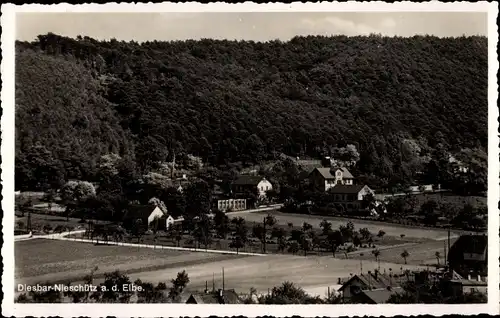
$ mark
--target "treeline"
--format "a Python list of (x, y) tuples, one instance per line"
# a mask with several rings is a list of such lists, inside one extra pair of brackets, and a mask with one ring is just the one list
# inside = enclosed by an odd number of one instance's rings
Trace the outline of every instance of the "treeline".
[[(214, 40), (159, 42), (98, 41), (87, 37), (74, 39), (46, 33), (32, 42), (18, 42), (16, 54), (16, 188), (23, 190), (37, 190), (57, 186), (67, 179), (89, 180), (95, 177), (98, 159), (103, 155), (115, 153), (132, 161), (136, 172), (143, 174), (157, 167), (159, 163), (192, 154), (215, 167), (241, 161), (243, 165), (273, 159), (276, 153), (314, 157), (330, 154), (334, 148), (353, 144), (359, 151), (358, 176), (385, 186), (414, 181), (430, 157), (437, 157), (436, 152), (485, 151), (487, 143), (487, 39), (482, 37), (441, 38), (419, 35), (411, 38), (323, 36), (296, 37), (287, 42), (275, 41), (265, 42)], [(418, 146), (419, 154), (417, 158), (408, 146), (408, 140)]]

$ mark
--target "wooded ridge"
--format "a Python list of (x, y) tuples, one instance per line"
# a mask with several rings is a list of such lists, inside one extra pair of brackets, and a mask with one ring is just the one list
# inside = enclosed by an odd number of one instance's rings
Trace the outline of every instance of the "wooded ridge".
[(60, 186), (67, 179), (93, 180), (99, 159), (104, 155), (114, 153), (128, 159), (141, 174), (150, 171), (158, 162), (171, 160), (174, 151), (178, 158), (192, 154), (215, 166), (236, 162), (247, 164), (273, 159), (276, 154), (316, 158), (330, 153), (332, 148), (353, 144), (361, 155), (354, 171), (361, 177), (382, 180), (387, 184), (412, 180), (427, 162), (424, 158), (435, 158), (437, 152), (485, 152), (487, 147), (487, 39), (483, 37), (440, 38), (429, 36), (416, 36), (412, 38), (371, 36), (296, 37), (289, 41), (254, 42), (203, 39), (199, 41), (151, 42), (98, 41), (87, 37), (70, 38), (46, 33), (32, 42), (16, 42), (16, 189), (34, 190)]

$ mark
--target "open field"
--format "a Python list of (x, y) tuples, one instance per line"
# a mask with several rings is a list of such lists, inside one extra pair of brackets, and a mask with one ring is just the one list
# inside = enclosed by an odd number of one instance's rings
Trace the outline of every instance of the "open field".
[[(179, 270), (186, 269), (190, 279), (187, 290), (204, 290), (206, 282), (212, 288), (212, 278), (215, 277), (215, 289), (222, 288), (222, 269), (224, 266), (225, 288), (234, 288), (237, 292), (246, 293), (253, 287), (260, 293), (265, 293), (274, 286), (280, 285), (285, 281), (292, 281), (306, 290), (315, 290), (315, 292), (324, 296), (329, 286), (337, 285), (339, 278), (345, 280), (352, 274), (359, 273), (360, 269), (360, 261), (352, 259), (338, 259), (326, 256), (320, 257), (306, 257), (286, 255), (271, 255), (263, 257), (249, 257), (242, 259), (236, 259), (226, 260), (192, 266), (188, 268), (170, 268), (159, 270), (130, 273), (131, 280), (139, 279), (151, 282), (167, 281), (176, 275)], [(381, 263), (381, 270), (392, 268), (395, 273), (399, 273), (401, 265), (405, 269), (415, 269), (419, 266)], [(374, 270), (379, 266), (375, 261), (367, 261), (363, 263), (363, 271)], [(319, 292), (323, 289), (324, 293)]]
[[(278, 224), (285, 225), (292, 222), (294, 226), (300, 226), (305, 222), (309, 223), (315, 228), (319, 228), (321, 221), (325, 219), (332, 223), (332, 228), (338, 229), (340, 225), (344, 225), (350, 221), (354, 224), (356, 230), (367, 227), (375, 236), (380, 230), (385, 231), (387, 236), (400, 237), (401, 233), (405, 235), (405, 239), (415, 238), (421, 240), (439, 240), (447, 238), (447, 231), (442, 229), (406, 227), (401, 225), (374, 221), (333, 217), (312, 215), (284, 213), (276, 211), (269, 212), (276, 218)], [(248, 222), (261, 222), (268, 213), (252, 213), (237, 215), (243, 218)], [(460, 233), (460, 231), (453, 230), (451, 235)]]
[[(112, 271), (117, 269), (127, 273), (133, 281), (138, 278), (155, 283), (162, 282), (169, 282), (179, 271), (186, 270), (190, 278), (189, 290), (202, 290), (207, 282), (211, 287), (213, 277), (216, 289), (222, 286), (221, 271), (224, 266), (226, 288), (234, 288), (240, 292), (246, 292), (252, 287), (263, 293), (287, 280), (298, 284), (306, 289), (324, 290), (337, 284), (339, 278), (344, 279), (360, 271), (360, 261), (355, 259), (340, 259), (329, 256), (317, 257), (307, 257), (284, 255), (277, 255), (246, 257), (195, 252), (162, 251), (143, 248), (142, 249), (113, 246), (97, 246), (90, 244), (66, 241), (36, 239), (29, 241), (15, 243), (16, 253), (16, 283), (59, 282), (70, 280), (76, 283), (95, 266), (99, 266), (95, 282), (101, 282), (103, 273)], [(403, 265), (387, 263), (381, 263), (381, 270), (392, 268), (396, 272), (401, 266), (405, 269), (417, 269), (416, 265)], [(373, 270), (379, 266), (375, 261), (363, 261), (363, 270)]]
[[(446, 254), (448, 250), (447, 241), (443, 240), (441, 241), (431, 241), (415, 244), (411, 244), (403, 246), (396, 246), (385, 249), (380, 248), (380, 261), (383, 262), (404, 264), (404, 260), (401, 256), (401, 254), (405, 249), (409, 254), (407, 261), (408, 264), (417, 265), (437, 265), (437, 260), (435, 255), (436, 251), (440, 253), (440, 264), (444, 264), (445, 246), (446, 243)], [(372, 249), (364, 251), (357, 251), (349, 254), (349, 258), (374, 261), (375, 257), (372, 253)], [(452, 238), (449, 243), (453, 244), (456, 240), (456, 238)]]
[(95, 266), (99, 267), (98, 275), (118, 269), (128, 273), (136, 271), (151, 270), (172, 267), (178, 269), (188, 269), (191, 265), (218, 261), (222, 260), (242, 258), (243, 256), (164, 250), (155, 250), (148, 248), (144, 248), (98, 245), (76, 242), (55, 240), (35, 239), (34, 240), (15, 242), (15, 273), (16, 283), (33, 283), (51, 281), (80, 280), (92, 270)]
[[(84, 227), (87, 225), (84, 223), (79, 223), (80, 219), (78, 218), (69, 218), (69, 220), (64, 216), (52, 215), (39, 213), (35, 213), (31, 212), (31, 219), (32, 227), (37, 228), (38, 226), (42, 227), (48, 224), (54, 228), (59, 225), (71, 227), (77, 227), (79, 226)], [(16, 223), (20, 221), (24, 223), (26, 227), (28, 218), (28, 213), (24, 213), (26, 214), (22, 217), (16, 215), (15, 220)]]

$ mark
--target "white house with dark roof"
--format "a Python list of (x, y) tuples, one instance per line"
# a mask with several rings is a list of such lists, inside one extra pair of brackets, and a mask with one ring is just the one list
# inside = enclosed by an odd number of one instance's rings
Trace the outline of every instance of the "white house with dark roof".
[(158, 229), (168, 229), (174, 222), (174, 218), (170, 215), (160, 209), (160, 207), (150, 204), (147, 205), (130, 205), (127, 209), (125, 214), (123, 218), (123, 223), (124, 227), (128, 228), (132, 227), (134, 223), (140, 220), (144, 229), (149, 229), (156, 218), (159, 220), (158, 225)]
[(316, 168), (311, 172), (309, 176), (310, 182), (323, 191), (327, 191), (335, 186), (339, 184), (344, 185), (354, 185), (354, 178), (348, 169), (344, 167), (340, 168), (331, 168)]
[(333, 196), (334, 202), (339, 208), (345, 211), (362, 210), (363, 208), (363, 200), (365, 196), (370, 195), (374, 195), (374, 191), (370, 189), (367, 185), (352, 185), (338, 184), (328, 190)]
[(249, 175), (242, 175), (232, 183), (232, 187), (234, 194), (243, 194), (249, 191), (257, 191), (260, 197), (266, 197), (266, 192), (273, 189), (272, 184), (265, 178), (261, 176)]

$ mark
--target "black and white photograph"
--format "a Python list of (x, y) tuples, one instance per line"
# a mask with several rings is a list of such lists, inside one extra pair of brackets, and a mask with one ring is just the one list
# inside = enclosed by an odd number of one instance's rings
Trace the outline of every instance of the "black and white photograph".
[[(23, 10), (20, 6), (3, 7), (2, 28), (12, 22), (9, 54), (2, 32), (2, 160), (3, 258), (10, 258), (12, 269), (2, 275), (10, 277), (4, 299), (17, 309), (30, 305), (85, 304), (148, 304), (183, 305), (184, 314), (203, 304), (233, 305), (235, 314), (260, 305), (307, 305), (300, 314), (316, 316), (313, 305), (357, 305), (345, 307), (380, 311), (387, 307), (425, 309), (428, 303), (453, 313), (466, 313), (455, 304), (470, 305), (470, 313), (498, 313), (499, 264), (498, 225), (499, 172), (496, 43), (498, 36), (495, 22), (498, 9), (490, 4), (477, 4), (476, 10), (456, 9), (458, 2), (431, 11), (426, 3), (407, 11), (385, 4), (386, 10), (345, 10), (333, 3), (325, 10), (312, 3), (300, 10), (285, 4), (273, 10), (257, 4), (207, 4), (177, 11), (174, 4), (133, 11), (134, 5), (90, 6), (85, 10), (65, 4)], [(213, 315), (207, 308), (196, 315)], [(94, 315), (109, 314), (103, 308)]]

